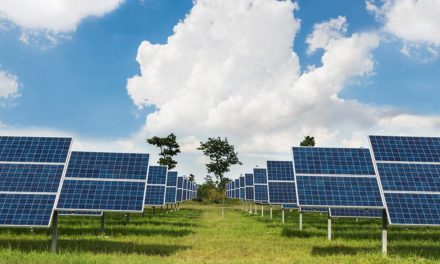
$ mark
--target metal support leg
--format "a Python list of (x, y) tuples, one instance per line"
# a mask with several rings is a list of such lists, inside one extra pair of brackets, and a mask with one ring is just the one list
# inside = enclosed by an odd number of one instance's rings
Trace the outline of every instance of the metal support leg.
[(105, 212), (103, 212), (101, 218), (101, 225), (100, 230), (101, 234), (103, 234), (104, 236), (105, 232)]
[(301, 211), (299, 214), (299, 230), (303, 230), (303, 215)]
[(328, 213), (328, 224), (327, 237), (330, 242), (332, 238), (332, 229), (331, 224), (332, 226), (332, 221), (330, 215), (330, 210)]
[(285, 210), (283, 207), (282, 212), (282, 224), (286, 223), (285, 222)]
[(273, 216), (273, 209), (271, 204), (270, 206), (270, 220), (272, 220)]
[(264, 206), (262, 203), (261, 208), (261, 217), (265, 216), (264, 215)]
[(386, 211), (384, 208), (382, 215), (382, 254), (386, 255), (387, 253), (387, 226), (388, 224)]
[(57, 249), (58, 235), (58, 212), (56, 211), (54, 211), (52, 221), (53, 231), (52, 236), (52, 240), (51, 251), (52, 253), (56, 253)]

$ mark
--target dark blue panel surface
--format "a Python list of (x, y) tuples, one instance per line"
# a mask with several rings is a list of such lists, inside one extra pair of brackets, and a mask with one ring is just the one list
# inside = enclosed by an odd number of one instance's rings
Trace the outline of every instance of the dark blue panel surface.
[(440, 162), (440, 138), (426, 137), (412, 137), (390, 136), (369, 136), (376, 161), (399, 161), (422, 162)]
[(0, 161), (19, 162), (33, 162), (56, 163), (65, 163), (67, 158), (72, 140), (71, 138), (58, 138), (36, 137), (18, 137), (0, 136)]
[(145, 180), (147, 175), (149, 156), (148, 154), (118, 153), (92, 152), (81, 152), (73, 151), (71, 156), (66, 174), (66, 177), (73, 178), (88, 178), (111, 179), (122, 179)]
[(307, 213), (313, 213), (311, 212), (316, 213), (314, 212), (322, 213), (326, 213), (328, 212), (328, 208), (324, 208), (318, 207), (315, 208), (311, 207), (303, 207), (299, 210), (302, 212)]
[(0, 194), (0, 225), (34, 226), (49, 226), (51, 216), (54, 206), (56, 195), (47, 195), (25, 194)]
[(267, 172), (268, 180), (271, 181), (277, 180), (284, 181), (295, 181), (294, 177), (293, 164), (291, 161), (267, 161)]
[(331, 208), (331, 217), (336, 217), (336, 218), (340, 217), (355, 218), (381, 218), (382, 216), (382, 210), (380, 209), (363, 209), (343, 208)]
[(145, 199), (145, 203), (143, 203), (147, 206), (159, 206), (164, 205), (165, 201), (165, 186), (147, 185)]
[(297, 203), (296, 199), (295, 184), (294, 182), (270, 182), (268, 183), (269, 193), (269, 203), (272, 204), (295, 204)]
[(247, 202), (248, 201), (253, 201), (254, 199), (254, 188), (252, 187), (245, 187), (245, 193)]
[(391, 224), (410, 225), (440, 225), (440, 194), (415, 194), (393, 193), (385, 193), (385, 197)]
[(178, 202), (182, 201), (182, 189), (177, 189), (176, 200), (176, 202)]
[(88, 216), (99, 217), (103, 215), (103, 212), (85, 211), (59, 211), (58, 213), (59, 215), (72, 216)]
[(177, 188), (178, 188), (182, 189), (183, 187), (183, 176), (178, 176), (177, 181)]
[(58, 202), (57, 209), (78, 210), (113, 211), (142, 211), (143, 207), (143, 199), (145, 186), (145, 182), (133, 182), (111, 181), (79, 180), (75, 180), (65, 179), (63, 185), (60, 197)]
[(58, 190), (64, 169), (64, 165), (21, 164), (9, 164), (0, 164), (0, 191), (5, 192), (47, 192), (56, 193)]
[(249, 173), (246, 173), (245, 176), (245, 186), (253, 186), (253, 174)]
[(182, 201), (186, 201), (187, 199), (187, 190), (183, 189), (182, 194)]
[(253, 173), (254, 171), (254, 184), (266, 184), (267, 182), (267, 173), (266, 169), (262, 168), (254, 168)]
[(254, 200), (257, 202), (268, 202), (268, 194), (267, 185), (254, 185), (254, 189), (255, 193)]
[(165, 202), (168, 204), (172, 204), (176, 203), (176, 187), (167, 187), (166, 189), (166, 193)]
[(384, 190), (401, 191), (419, 191), (440, 192), (440, 165), (424, 164), (410, 164), (388, 163), (376, 163), (382, 184)]
[(246, 196), (245, 193), (245, 187), (240, 187), (240, 199), (245, 200)]
[(306, 147), (294, 147), (293, 152), (295, 167), (295, 174), (326, 174), (349, 175), (375, 175), (374, 169), (370, 153), (368, 149), (354, 148), (328, 148)]
[(280, 206), (283, 208), (286, 209), (294, 209), (298, 208), (296, 204), (284, 204)]
[(177, 181), (178, 173), (175, 171), (169, 171), (167, 177), (167, 184), (165, 185), (172, 187), (176, 187), (177, 185)]
[(299, 200), (298, 203), (301, 206), (305, 205), (310, 206), (336, 206), (359, 207), (383, 207), (381, 197), (376, 178), (370, 177), (347, 177), (337, 176), (331, 177), (325, 176), (321, 177), (311, 176), (303, 176), (297, 175), (297, 187)]
[(165, 185), (166, 184), (167, 172), (167, 167), (165, 166), (150, 166), (148, 170), (148, 179), (147, 183), (150, 184), (161, 184)]
[(241, 175), (239, 179), (240, 183), (240, 187), (245, 187), (245, 178), (242, 176)]

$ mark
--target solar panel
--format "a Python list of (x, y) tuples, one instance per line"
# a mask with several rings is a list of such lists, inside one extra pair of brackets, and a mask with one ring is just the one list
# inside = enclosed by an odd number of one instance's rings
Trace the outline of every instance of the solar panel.
[(380, 179), (388, 217), (390, 224), (401, 225), (440, 225), (440, 138), (426, 137), (379, 136), (369, 136), (376, 168)]
[(186, 177), (184, 177), (183, 180), (183, 184), (182, 197), (182, 201), (186, 201), (187, 199), (187, 191), (188, 181)]
[(165, 202), (167, 204), (174, 204), (176, 203), (177, 185), (177, 181), (178, 173), (175, 171), (169, 171), (167, 177), (166, 191)]
[(178, 176), (177, 180), (177, 184), (176, 199), (177, 202), (181, 202), (182, 200), (183, 180), (183, 176)]
[(144, 206), (161, 206), (165, 205), (165, 198), (167, 178), (168, 173), (167, 170), (167, 166), (150, 166), (148, 170), (148, 177), (146, 189), (145, 199)]
[(245, 199), (248, 201), (254, 201), (254, 191), (253, 178), (253, 174), (251, 173), (246, 173), (244, 177), (245, 183)]
[(60, 210), (59, 215), (70, 216), (84, 216), (97, 217), (101, 217), (103, 214), (103, 212), (84, 211), (61, 211)]
[(293, 152), (295, 167), (296, 184), (298, 200), (298, 204), (301, 208), (306, 207), (362, 208), (379, 209), (383, 209), (383, 204), (377, 177), (375, 173), (369, 149), (340, 148), (294, 147)]
[(49, 227), (56, 203), (59, 196), (59, 189), (66, 170), (72, 139), (70, 138), (26, 137), (18, 137), (0, 136), (0, 226)]
[(240, 181), (239, 179), (235, 179), (235, 188), (236, 186), (234, 198), (239, 199), (240, 199)]
[(269, 204), (288, 205), (296, 205), (297, 203), (295, 187), (296, 184), (294, 174), (293, 165), (291, 161), (267, 161), (267, 165), (268, 199)]
[(294, 204), (284, 204), (280, 206), (283, 208), (286, 209), (297, 209), (298, 207)]
[(57, 206), (57, 211), (108, 211), (131, 212), (142, 212), (145, 193), (145, 187), (147, 176), (149, 154), (121, 153), (87, 152), (73, 151), (70, 160)]
[(327, 213), (329, 209), (327, 208), (322, 208), (316, 207), (318, 208), (308, 207), (302, 207), (301, 209), (300, 207), (300, 212), (307, 213)]
[(255, 168), (253, 169), (254, 181), (254, 198), (255, 202), (262, 203), (268, 203), (268, 195), (267, 176), (267, 172), (265, 168)]
[(245, 192), (245, 181), (244, 176), (240, 176), (239, 180), (240, 186), (240, 198), (241, 200), (245, 200), (246, 197)]
[(343, 208), (332, 208), (330, 211), (330, 216), (333, 218), (382, 218), (382, 210), (372, 209), (363, 209)]

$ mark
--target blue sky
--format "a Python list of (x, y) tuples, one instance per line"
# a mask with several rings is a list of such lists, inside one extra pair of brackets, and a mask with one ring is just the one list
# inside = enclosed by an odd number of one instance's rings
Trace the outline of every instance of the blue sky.
[[(181, 127), (178, 121), (169, 126), (164, 120), (166, 105), (166, 96), (154, 99), (150, 105), (135, 104), (136, 96), (127, 94), (127, 79), (138, 75), (146, 87), (147, 100), (149, 90), (147, 77), (141, 73), (136, 58), (139, 46), (144, 39), (152, 44), (160, 44), (164, 50), (172, 50), (167, 38), (174, 36), (173, 27), (181, 21), (183, 28), (198, 28), (197, 16), (204, 18), (203, 12), (220, 4), (204, 0), (206, 8), (193, 15), (194, 21), (184, 20), (195, 4), (190, 0), (149, 0), (141, 1), (129, 0), (116, 4), (115, 0), (108, 0), (114, 2), (112, 7), (98, 15), (82, 15), (73, 28), (55, 35), (50, 25), (45, 28), (30, 28), (7, 16), (0, 22), (0, 70), (17, 77), (20, 96), (1, 99), (0, 118), (1, 125), (19, 130), (31, 127), (72, 133), (83, 138), (102, 140), (130, 139), (134, 134), (141, 138), (148, 134), (174, 132), (174, 130), (185, 139), (183, 144), (188, 149), (208, 134), (192, 132), (186, 127)], [(341, 16), (345, 17), (349, 30), (336, 38), (348, 40), (352, 35), (373, 33), (380, 40), (380, 44), (366, 48), (366, 58), (374, 63), (373, 69), (365, 69), (360, 73), (347, 74), (341, 82), (343, 87), (336, 87), (338, 99), (352, 100), (365, 106), (372, 112), (390, 111), (402, 114), (395, 117), (411, 115), (411, 122), (424, 119), (423, 125), (434, 131), (433, 123), (437, 124), (440, 72), (440, 61), (435, 53), (426, 50), (438, 51), (439, 43), (435, 40), (415, 39), (400, 35), (397, 29), (388, 27), (387, 22), (393, 19), (393, 6), (377, 6), (383, 12), (376, 15), (366, 9), (366, 1), (327, 0), (299, 0), (299, 10), (289, 11), (300, 24), (299, 30), (292, 28), (295, 38), (293, 50), (298, 57), (302, 73), (312, 64), (316, 68), (323, 67), (321, 59), (332, 47), (326, 46), (309, 55), (307, 40), (315, 30), (316, 25), (328, 22)], [(295, 140), (305, 133), (322, 133), (322, 142), (338, 145), (342, 142), (355, 142), (360, 130), (367, 125), (363, 123), (346, 135), (339, 131), (332, 133), (335, 126), (329, 118), (328, 125), (312, 125), (285, 128), (303, 132), (294, 135)], [(271, 148), (263, 143), (248, 142), (243, 138), (260, 138), (260, 132), (248, 135), (233, 125), (235, 121), (230, 121), (231, 136), (245, 153), (279, 153), (278, 147)], [(380, 120), (371, 125), (371, 131), (404, 132), (403, 124), (387, 129)], [(307, 111), (295, 109), (283, 122), (290, 123), (306, 119)], [(37, 32), (34, 41), (24, 43), (19, 37), (24, 32)], [(219, 16), (213, 18), (214, 24), (222, 20), (221, 12), (227, 14), (233, 3), (221, 8), (217, 7)], [(154, 123), (151, 127), (145, 117), (156, 111), (160, 125)], [(170, 62), (158, 55), (146, 54), (147, 61)], [(196, 47), (199, 43), (195, 35), (188, 36), (186, 30), (181, 30), (181, 36), (188, 37)], [(267, 1), (272, 7), (287, 10), (293, 7)], [(401, 52), (407, 46), (421, 56), (412, 56)], [(166, 89), (160, 85), (167, 79), (160, 77), (154, 80), (158, 85), (157, 89)], [(229, 136), (227, 132), (213, 128), (208, 132)], [(51, 33), (56, 39), (56, 43), (51, 43), (45, 35)], [(186, 49), (176, 45), (174, 49), (186, 54)], [(196, 62), (207, 63), (194, 58), (193, 69), (197, 69)], [(272, 125), (274, 129), (282, 127), (278, 121)], [(191, 170), (194, 166), (186, 164), (183, 169)], [(326, 105), (313, 105), (316, 110)], [(204, 36), (202, 26), (198, 35)], [(230, 83), (223, 80), (219, 77), (219, 83)], [(347, 119), (342, 126), (346, 126), (351, 120)], [(248, 82), (234, 80), (234, 84)], [(261, 19), (270, 19), (269, 13)], [(282, 28), (287, 20), (279, 22)], [(186, 102), (187, 107), (195, 102)], [(206, 98), (198, 103), (202, 103), (210, 99)], [(261, 7), (263, 14), (267, 7)], [(269, 43), (273, 36), (267, 36)], [(200, 36), (200, 42), (207, 40)], [(171, 91), (162, 90), (165, 95)], [(158, 73), (165, 70), (157, 68)], [(256, 1), (253, 6), (261, 5)], [(203, 122), (196, 119), (194, 123)]]

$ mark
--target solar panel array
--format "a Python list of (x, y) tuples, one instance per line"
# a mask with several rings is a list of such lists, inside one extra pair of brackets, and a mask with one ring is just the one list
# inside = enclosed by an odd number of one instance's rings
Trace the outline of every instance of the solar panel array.
[(240, 198), (241, 200), (245, 200), (246, 197), (245, 192), (246, 192), (245, 185), (245, 180), (244, 176), (240, 176), (239, 178), (240, 194)]
[(70, 149), (72, 142), (71, 138), (26, 137), (25, 137), (18, 137), (0, 136), (0, 226), (49, 227), (56, 203), (59, 196), (59, 191), (66, 168)]
[(57, 206), (57, 210), (62, 211), (108, 211), (139, 212), (143, 212), (143, 203), (145, 195), (145, 186), (147, 177), (149, 154), (119, 153), (86, 152), (72, 151), (70, 160)]
[(177, 181), (178, 173), (175, 171), (168, 171), (166, 187), (165, 203), (168, 204), (174, 204), (176, 203), (177, 187)]
[(168, 173), (167, 170), (167, 166), (150, 166), (148, 170), (148, 176), (146, 190), (145, 200), (144, 205), (147, 206), (161, 206), (165, 205), (165, 198), (167, 178)]
[(440, 225), (440, 138), (426, 137), (377, 136), (370, 136), (369, 138), (373, 153), (375, 164), (382, 186), (382, 192), (385, 200), (387, 213), (390, 224), (403, 225)]
[(297, 205), (296, 197), (295, 184), (295, 179), (294, 174), (293, 165), (291, 161), (267, 161), (268, 192), (268, 200), (269, 204), (288, 205)]
[(359, 208), (382, 209), (383, 205), (378, 181), (371, 158), (369, 149), (336, 148), (294, 147), (293, 150), (297, 188), (298, 204), (301, 207), (318, 207), (335, 208), (339, 207), (346, 208)]
[(267, 170), (264, 168), (254, 168), (253, 170), (254, 182), (254, 201), (258, 203), (268, 203), (268, 195), (267, 174)]
[(239, 179), (235, 179), (234, 187), (235, 185), (234, 198), (236, 199), (240, 199), (240, 181)]
[(245, 183), (245, 200), (248, 201), (254, 201), (254, 191), (253, 178), (253, 174), (251, 173), (246, 173), (244, 177)]
[(176, 202), (180, 202), (182, 201), (183, 185), (183, 176), (178, 176), (177, 181), (177, 185), (176, 198)]

